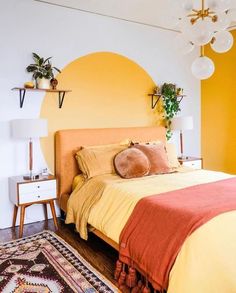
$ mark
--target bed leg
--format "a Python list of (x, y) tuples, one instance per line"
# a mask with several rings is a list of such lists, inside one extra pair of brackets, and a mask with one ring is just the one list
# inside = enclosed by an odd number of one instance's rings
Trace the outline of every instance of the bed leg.
[(60, 210), (61, 217), (60, 215), (61, 220), (65, 221), (66, 215), (64, 211), (62, 210)]

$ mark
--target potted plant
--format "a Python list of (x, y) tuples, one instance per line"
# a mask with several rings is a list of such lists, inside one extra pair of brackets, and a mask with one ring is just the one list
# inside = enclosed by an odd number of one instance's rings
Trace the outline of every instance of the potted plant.
[(172, 135), (171, 128), (171, 120), (180, 110), (180, 106), (178, 100), (177, 101), (176, 85), (169, 83), (164, 83), (161, 89), (161, 92), (163, 96), (163, 105), (165, 112), (165, 122), (167, 130), (166, 135), (168, 141), (170, 139)]
[(53, 57), (46, 58), (46, 59), (41, 57), (35, 53), (32, 53), (33, 57), (35, 63), (30, 65), (26, 67), (27, 72), (33, 73), (33, 79), (35, 79), (36, 85), (37, 88), (42, 89), (49, 89), (50, 87), (50, 83), (51, 79), (54, 79), (54, 71), (61, 72), (58, 68), (54, 67), (49, 60)]

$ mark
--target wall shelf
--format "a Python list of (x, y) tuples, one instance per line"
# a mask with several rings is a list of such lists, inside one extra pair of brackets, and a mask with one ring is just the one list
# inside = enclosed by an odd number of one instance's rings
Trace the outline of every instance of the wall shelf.
[(71, 90), (67, 90), (59, 89), (55, 90), (51, 89), (41, 89), (33, 88), (15, 87), (11, 89), (19, 92), (20, 106), (20, 108), (22, 108), (24, 103), (25, 95), (27, 91), (38, 92), (42, 92), (57, 93), (58, 95), (58, 107), (61, 108), (62, 108), (63, 102), (64, 102), (64, 98), (66, 93), (71, 92)]
[[(152, 93), (154, 94), (149, 94), (147, 95), (152, 97), (151, 102), (151, 107), (153, 110), (156, 106), (161, 97), (165, 96), (162, 94), (156, 94)], [(186, 95), (176, 95), (176, 97), (179, 103), (181, 102), (184, 97), (186, 97)], [(179, 101), (178, 99), (179, 97)]]

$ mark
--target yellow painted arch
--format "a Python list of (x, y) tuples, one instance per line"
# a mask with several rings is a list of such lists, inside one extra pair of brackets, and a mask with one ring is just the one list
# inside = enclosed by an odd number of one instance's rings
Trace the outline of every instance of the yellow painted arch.
[(60, 129), (119, 127), (140, 126), (145, 126), (159, 124), (160, 116), (151, 109), (151, 102), (148, 93), (152, 92), (155, 83), (146, 71), (136, 63), (129, 59), (121, 55), (109, 52), (97, 52), (79, 58), (67, 65), (57, 77), (59, 83), (58, 88), (71, 89), (71, 93), (66, 94), (63, 106), (60, 110), (58, 107), (58, 99), (57, 95), (48, 93), (43, 100), (40, 117), (48, 119), (49, 131), (49, 136), (41, 140), (41, 146), (46, 160), (52, 173), (54, 169), (54, 132)]

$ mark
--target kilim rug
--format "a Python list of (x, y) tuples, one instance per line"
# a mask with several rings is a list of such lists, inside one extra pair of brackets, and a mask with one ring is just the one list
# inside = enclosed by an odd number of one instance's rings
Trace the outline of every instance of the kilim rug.
[(32, 236), (6, 243), (0, 244), (0, 293), (62, 293), (81, 292), (90, 293), (99, 292), (103, 293), (110, 292), (118, 292), (118, 289), (114, 286), (90, 265), (69, 245), (54, 233), (47, 230)]

